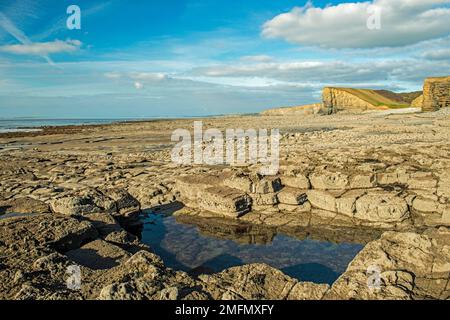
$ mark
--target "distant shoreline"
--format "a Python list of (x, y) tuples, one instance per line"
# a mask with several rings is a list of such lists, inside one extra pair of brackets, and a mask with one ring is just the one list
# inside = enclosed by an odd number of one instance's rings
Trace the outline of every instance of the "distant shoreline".
[[(165, 121), (173, 121), (191, 119), (206, 119), (228, 117), (241, 117), (259, 115), (252, 113), (245, 114), (227, 114), (215, 115), (193, 116), (186, 116), (159, 118), (149, 118), (135, 119), (131, 118), (115, 119), (54, 119), (22, 118), (0, 119), (0, 138), (30, 137), (46, 135), (59, 134), (76, 133), (86, 129), (91, 129), (105, 127), (115, 125), (121, 125), (143, 123)], [(44, 123), (31, 126), (26, 125), (9, 128), (2, 128), (1, 123), (4, 122), (26, 122), (29, 121), (42, 122), (51, 121), (56, 122), (60, 121), (62, 124), (45, 125)], [(64, 121), (71, 123), (69, 124), (63, 124)]]

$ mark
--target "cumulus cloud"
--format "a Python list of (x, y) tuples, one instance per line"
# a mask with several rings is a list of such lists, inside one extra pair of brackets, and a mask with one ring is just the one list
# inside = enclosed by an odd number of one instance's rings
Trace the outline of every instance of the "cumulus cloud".
[[(444, 37), (450, 33), (450, 9), (448, 5), (450, 0), (375, 0), (364, 2), (351, 2), (322, 8), (314, 7), (310, 2), (304, 7), (297, 7), (286, 13), (281, 14), (266, 22), (263, 26), (262, 35), (268, 38), (280, 38), (292, 43), (309, 46), (318, 46), (328, 48), (365, 48), (405, 46), (432, 39)], [(369, 29), (367, 23), (375, 12), (380, 12), (381, 29)]]
[(73, 52), (79, 49), (81, 45), (81, 42), (77, 40), (68, 40), (64, 41), (58, 40), (50, 42), (39, 42), (23, 44), (8, 45), (0, 46), (0, 51), (6, 53), (22, 55), (36, 55), (43, 56), (51, 54)]

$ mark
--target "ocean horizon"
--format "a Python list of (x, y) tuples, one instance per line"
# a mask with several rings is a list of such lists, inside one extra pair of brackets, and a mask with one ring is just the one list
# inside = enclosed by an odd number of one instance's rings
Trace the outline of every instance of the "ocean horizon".
[(89, 125), (108, 124), (122, 122), (149, 121), (155, 120), (174, 119), (203, 118), (219, 116), (224, 116), (222, 115), (209, 115), (187, 116), (160, 116), (136, 118), (22, 118), (18, 117), (12, 118), (0, 118), (0, 133), (21, 132), (28, 132), (39, 131), (44, 127), (78, 125)]

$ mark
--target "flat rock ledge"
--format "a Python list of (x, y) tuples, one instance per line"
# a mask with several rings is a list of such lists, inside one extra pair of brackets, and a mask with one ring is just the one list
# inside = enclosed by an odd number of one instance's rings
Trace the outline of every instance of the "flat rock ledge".
[(366, 227), (386, 230), (409, 231), (431, 227), (450, 226), (450, 205), (448, 201), (449, 191), (445, 184), (450, 182), (448, 175), (444, 174), (438, 177), (431, 173), (413, 171), (405, 172), (399, 170), (391, 173), (347, 172), (326, 167), (317, 168), (312, 171), (306, 170), (298, 170), (298, 166), (285, 164), (281, 167), (279, 176), (262, 176), (249, 169), (227, 169), (206, 175), (188, 175), (177, 178), (174, 188), (180, 201), (193, 210), (189, 213), (186, 209), (186, 214), (199, 214), (239, 219), (253, 223), (298, 225), (311, 224), (334, 226)]

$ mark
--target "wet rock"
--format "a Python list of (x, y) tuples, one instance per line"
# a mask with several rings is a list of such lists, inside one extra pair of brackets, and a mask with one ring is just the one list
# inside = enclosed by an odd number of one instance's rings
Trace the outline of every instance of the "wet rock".
[(281, 212), (298, 213), (310, 213), (311, 211), (311, 203), (308, 201), (306, 201), (306, 202), (300, 205), (293, 205), (283, 204), (279, 204), (278, 207)]

